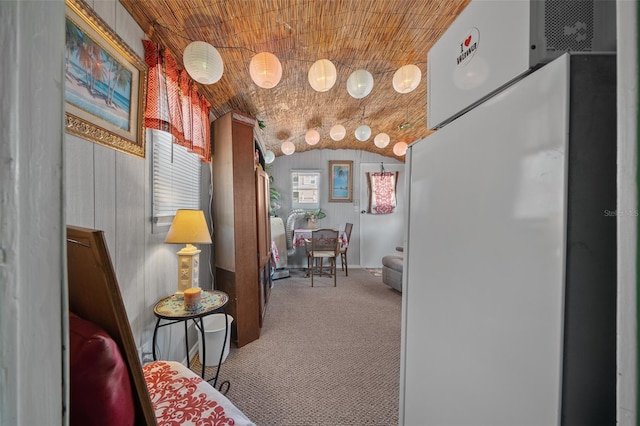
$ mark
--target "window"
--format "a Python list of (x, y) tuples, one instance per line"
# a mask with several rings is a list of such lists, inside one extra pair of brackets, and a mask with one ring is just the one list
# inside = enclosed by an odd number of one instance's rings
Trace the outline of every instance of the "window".
[(191, 153), (185, 148), (173, 143), (173, 138), (171, 134), (160, 130), (147, 130), (153, 145), (152, 181), (152, 192), (153, 196), (152, 207), (153, 222), (158, 226), (170, 226), (172, 220), (177, 209), (200, 209), (200, 195), (201, 161), (198, 155)]
[(291, 174), (292, 178), (292, 208), (312, 209), (316, 209), (320, 207), (320, 171), (316, 170), (292, 170)]

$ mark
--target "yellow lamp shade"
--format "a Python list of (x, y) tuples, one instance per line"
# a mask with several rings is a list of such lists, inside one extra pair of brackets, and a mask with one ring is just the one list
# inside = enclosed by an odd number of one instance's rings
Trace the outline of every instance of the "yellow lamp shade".
[(190, 76), (197, 82), (204, 84), (213, 84), (221, 79), (223, 72), (223, 61), (218, 51), (211, 45), (205, 42), (199, 41), (194, 41), (187, 46), (183, 53), (183, 60), (184, 66)]
[(190, 244), (211, 244), (212, 242), (204, 214), (202, 210), (198, 210), (178, 209), (165, 239), (165, 243)]
[(280, 62), (276, 56), (268, 52), (262, 52), (255, 55), (251, 60), (249, 69), (251, 77), (255, 84), (260, 87), (269, 89), (275, 87), (279, 82), (282, 76), (282, 67)]
[(410, 64), (402, 67), (397, 70), (394, 74), (392, 83), (395, 90), (400, 93), (408, 93), (416, 89), (420, 83), (421, 77), (421, 71), (416, 65)]
[(337, 76), (337, 72), (335, 67), (332, 62), (326, 59), (320, 59), (313, 64), (309, 70), (308, 75), (308, 80), (313, 89), (319, 92), (324, 92), (330, 90), (336, 82)]

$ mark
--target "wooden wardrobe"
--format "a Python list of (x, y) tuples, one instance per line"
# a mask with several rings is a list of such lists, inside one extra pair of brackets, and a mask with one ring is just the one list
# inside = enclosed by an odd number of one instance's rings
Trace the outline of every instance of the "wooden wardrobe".
[(234, 319), (232, 326), (232, 336), (238, 348), (259, 338), (270, 289), (270, 252), (271, 242), (269, 222), (269, 177), (263, 169), (264, 165), (263, 149), (258, 137), (255, 119), (235, 111), (226, 114), (213, 122), (212, 165), (213, 186), (212, 191), (212, 203), (214, 238), (213, 260), (215, 265), (215, 288), (228, 293), (230, 300), (227, 311)]

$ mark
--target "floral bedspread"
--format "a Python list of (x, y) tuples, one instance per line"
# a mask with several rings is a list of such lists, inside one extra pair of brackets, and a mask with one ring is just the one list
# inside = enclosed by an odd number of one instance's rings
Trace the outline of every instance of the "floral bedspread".
[(159, 426), (197, 425), (212, 426), (256, 426), (221, 393), (200, 377), (180, 363), (172, 361), (155, 361), (143, 366), (143, 370), (146, 382)]

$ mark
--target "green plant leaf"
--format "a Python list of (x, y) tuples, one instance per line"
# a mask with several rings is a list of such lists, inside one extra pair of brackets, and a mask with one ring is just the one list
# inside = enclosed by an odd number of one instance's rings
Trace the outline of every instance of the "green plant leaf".
[(276, 201), (280, 200), (281, 196), (280, 194), (275, 188), (271, 187), (270, 190), (270, 199), (274, 201)]

